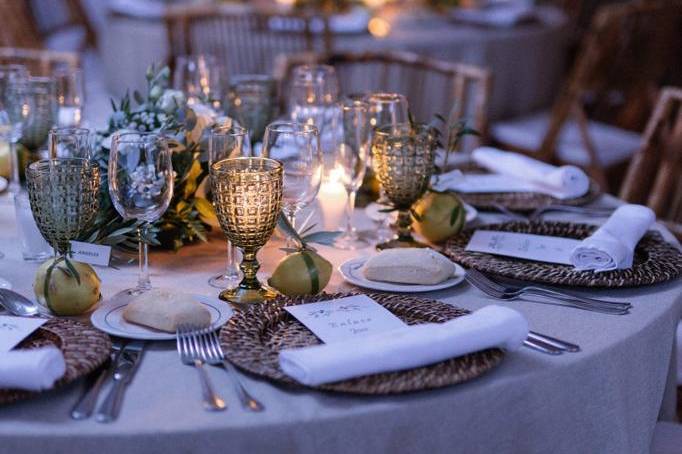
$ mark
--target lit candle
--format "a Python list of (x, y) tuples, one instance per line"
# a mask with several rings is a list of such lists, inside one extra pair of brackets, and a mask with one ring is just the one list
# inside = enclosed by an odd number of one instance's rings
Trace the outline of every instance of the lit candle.
[(341, 229), (344, 224), (345, 209), (347, 194), (341, 180), (343, 169), (336, 168), (331, 170), (328, 176), (321, 185), (318, 197), (322, 213), (324, 229), (328, 231), (337, 231)]

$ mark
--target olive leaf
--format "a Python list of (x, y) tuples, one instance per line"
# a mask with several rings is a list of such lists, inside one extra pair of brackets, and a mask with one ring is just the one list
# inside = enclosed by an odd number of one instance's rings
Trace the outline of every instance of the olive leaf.
[(319, 231), (303, 236), (302, 238), (306, 244), (309, 243), (321, 244), (323, 245), (332, 246), (335, 240), (342, 232), (323, 231)]
[(460, 211), (463, 209), (461, 205), (458, 205), (457, 207), (453, 209), (450, 219), (450, 226), (453, 226), (457, 220), (460, 214)]
[(423, 216), (414, 209), (412, 208), (410, 208), (410, 213), (414, 219), (418, 222), (422, 222), (423, 220)]
[[(304, 235), (298, 232), (291, 224), (284, 214), (281, 211), (278, 218), (278, 228), (288, 237), (292, 239), (300, 245), (298, 251), (307, 249), (316, 250), (308, 244), (310, 243), (320, 244), (330, 246), (341, 232), (320, 231)], [(305, 229), (305, 232), (310, 231), (315, 225), (313, 224)]]

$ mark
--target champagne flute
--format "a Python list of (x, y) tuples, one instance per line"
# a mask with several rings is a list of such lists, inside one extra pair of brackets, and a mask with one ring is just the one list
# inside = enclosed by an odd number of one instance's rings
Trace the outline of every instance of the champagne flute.
[(282, 121), (276, 121), (267, 126), (263, 141), (262, 156), (280, 161), (283, 166), (283, 185), (282, 210), (293, 227), (295, 227), (296, 214), (315, 199), (320, 187), (322, 174), (322, 156), (318, 129), (313, 125)]
[(335, 70), (331, 65), (302, 65), (294, 68), (291, 82), (289, 104), (291, 121), (313, 125), (318, 129), (323, 156), (325, 173), (330, 172), (334, 165), (334, 154), (336, 150), (336, 128), (338, 120), (338, 109), (336, 104), (338, 100), (339, 86)]
[(154, 133), (118, 132), (113, 135), (109, 159), (108, 176), (110, 197), (116, 210), (125, 220), (134, 219), (138, 221), (138, 242), (139, 277), (137, 286), (123, 291), (131, 295), (138, 294), (151, 289), (148, 264), (148, 247), (146, 239), (149, 225), (159, 219), (167, 209), (173, 196), (174, 179), (171, 156), (166, 140), (161, 135)]
[(67, 127), (78, 128), (81, 124), (83, 116), (84, 96), (84, 79), (82, 70), (65, 67), (61, 67), (52, 72), (52, 76), (56, 82), (57, 99), (58, 105), (57, 125), (60, 127)]
[[(403, 95), (396, 93), (378, 92), (368, 94), (366, 100), (368, 107), (368, 113), (370, 126), (369, 135), (369, 144), (373, 143), (375, 132), (378, 128), (388, 125), (395, 127), (397, 125), (409, 122), (408, 107), (407, 99)], [(376, 232), (376, 238), (379, 244), (390, 240), (393, 236), (393, 232), (391, 228), (391, 217), (389, 213), (385, 213), (383, 220), (380, 223)], [(384, 205), (390, 203), (382, 186), (378, 203)], [(375, 160), (372, 153), (370, 153), (370, 168), (376, 176)]]
[(90, 130), (83, 128), (60, 127), (51, 129), (48, 134), (48, 151), (51, 158), (81, 158), (90, 159), (92, 155), (92, 147), (91, 134)]
[[(210, 132), (209, 139), (209, 168), (214, 163), (226, 159), (244, 156), (251, 156), (251, 146), (247, 129), (234, 125), (215, 126)], [(228, 237), (227, 242), (227, 266), (224, 272), (211, 277), (208, 282), (212, 287), (222, 289), (230, 288), (239, 283), (240, 275), (240, 271), (235, 259), (235, 249)]]
[(338, 149), (336, 158), (337, 167), (341, 169), (341, 180), (348, 194), (346, 208), (346, 227), (344, 233), (336, 239), (335, 246), (341, 249), (356, 249), (365, 247), (369, 244), (364, 240), (359, 238), (352, 222), (352, 216), (354, 211), (356, 194), (362, 183), (367, 167), (369, 151), (369, 130), (368, 107), (366, 102), (347, 99), (341, 103), (343, 140)]
[(219, 68), (215, 56), (204, 54), (197, 55), (191, 55), (179, 56), (176, 61), (175, 70), (173, 76), (173, 87), (185, 93), (188, 105), (199, 104), (208, 104), (214, 107), (219, 107), (222, 91)]

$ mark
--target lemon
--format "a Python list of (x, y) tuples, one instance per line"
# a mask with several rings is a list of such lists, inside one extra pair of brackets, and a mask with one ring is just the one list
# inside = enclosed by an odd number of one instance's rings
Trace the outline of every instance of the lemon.
[(50, 259), (42, 264), (37, 271), (33, 288), (39, 303), (47, 307), (56, 315), (70, 316), (83, 314), (96, 304), (100, 297), (100, 280), (94, 269), (89, 264), (73, 261), (69, 261), (79, 274), (80, 284), (71, 274), (65, 262), (61, 262), (53, 268), (48, 285), (47, 294), (45, 296), (45, 281), (48, 269), (56, 259)]
[(413, 222), (414, 230), (429, 241), (435, 243), (441, 242), (460, 232), (465, 223), (466, 213), (463, 205), (460, 199), (453, 193), (448, 192), (442, 193), (432, 192), (428, 192), (412, 207), (417, 215)]
[(316, 294), (323, 290), (329, 282), (332, 272), (332, 264), (314, 251), (310, 250), (304, 250), (285, 256), (278, 264), (272, 275), (267, 283), (283, 294), (289, 296), (311, 295)]

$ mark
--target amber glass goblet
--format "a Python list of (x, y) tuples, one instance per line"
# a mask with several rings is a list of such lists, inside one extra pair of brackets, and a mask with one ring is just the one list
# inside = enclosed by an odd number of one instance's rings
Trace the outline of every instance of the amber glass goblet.
[(387, 197), (391, 203), (399, 212), (397, 224), (398, 230), (396, 237), (388, 241), (377, 245), (377, 249), (381, 250), (390, 248), (413, 247), (426, 247), (426, 245), (415, 240), (411, 232), (411, 220), (410, 207), (425, 193), (434, 169), (434, 158), (437, 140), (430, 128), (424, 125), (402, 124), (382, 126), (375, 131), (373, 142), (373, 151), (374, 167), (379, 181)]
[(99, 206), (100, 171), (97, 163), (84, 158), (60, 158), (37, 161), (29, 165), (26, 172), (29, 197), (32, 212), (39, 230), (48, 243), (60, 254), (65, 254), (68, 250), (70, 241), (77, 239), (91, 228), (96, 216)]
[(237, 308), (271, 299), (277, 296), (277, 292), (259, 282), (256, 275), (259, 268), (256, 253), (271, 237), (281, 210), (283, 171), (282, 163), (272, 159), (253, 157), (240, 157), (222, 160), (212, 164), (210, 171), (214, 205), (221, 228), (230, 241), (243, 251), (243, 259), (240, 265), (243, 275), (242, 281), (236, 288), (226, 289), (220, 293), (220, 299), (230, 302)]

